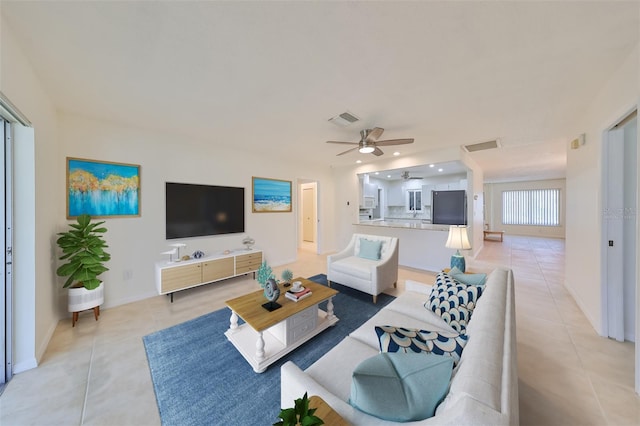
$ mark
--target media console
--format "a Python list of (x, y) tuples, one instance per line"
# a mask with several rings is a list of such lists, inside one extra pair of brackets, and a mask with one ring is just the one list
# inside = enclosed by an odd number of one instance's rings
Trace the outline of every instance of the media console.
[(155, 269), (156, 286), (159, 294), (167, 294), (171, 296), (171, 302), (173, 302), (173, 293), (183, 290), (253, 272), (255, 278), (255, 273), (259, 268), (262, 262), (263, 254), (262, 250), (244, 250), (240, 249), (224, 254), (213, 255), (197, 259), (176, 262), (168, 261), (157, 262)]

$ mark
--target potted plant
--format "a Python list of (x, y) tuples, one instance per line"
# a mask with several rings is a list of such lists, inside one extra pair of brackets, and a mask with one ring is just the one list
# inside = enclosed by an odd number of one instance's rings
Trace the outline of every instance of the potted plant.
[(74, 312), (73, 325), (77, 319), (77, 312), (93, 308), (96, 319), (100, 312), (94, 309), (104, 302), (104, 290), (99, 275), (108, 270), (103, 264), (110, 260), (110, 254), (103, 250), (108, 247), (102, 235), (107, 232), (106, 228), (101, 226), (104, 222), (91, 223), (91, 215), (83, 214), (76, 218), (76, 223), (69, 223), (70, 228), (67, 232), (58, 233), (57, 243), (63, 253), (59, 259), (67, 261), (56, 270), (57, 276), (68, 277), (63, 286), (65, 288), (69, 288), (69, 312)]
[(272, 425), (275, 426), (296, 426), (300, 425), (305, 426), (319, 426), (324, 424), (324, 421), (314, 415), (316, 408), (309, 408), (309, 402), (306, 391), (303, 397), (295, 400), (293, 408), (281, 409), (279, 416), (280, 420)]

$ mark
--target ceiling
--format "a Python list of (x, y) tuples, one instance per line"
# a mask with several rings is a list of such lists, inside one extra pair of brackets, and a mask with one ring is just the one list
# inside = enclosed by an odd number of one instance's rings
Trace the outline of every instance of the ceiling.
[[(638, 47), (639, 2), (470, 2), (309, 2), (297, 1), (281, 2), (3, 1), (0, 10), (58, 108), (88, 116), (181, 135), (182, 143), (205, 143), (329, 166), (353, 165), (357, 159), (372, 163), (380, 158), (355, 152), (337, 157), (344, 147), (324, 143), (328, 140), (358, 141), (361, 128), (385, 127), (383, 138), (415, 138), (415, 144), (384, 148), (386, 158), (397, 150), (403, 155), (500, 138), (502, 148), (473, 155), (490, 181), (564, 177), (567, 142), (578, 135), (577, 120), (615, 69)], [(348, 110), (362, 120), (346, 127), (331, 124), (328, 119)]]

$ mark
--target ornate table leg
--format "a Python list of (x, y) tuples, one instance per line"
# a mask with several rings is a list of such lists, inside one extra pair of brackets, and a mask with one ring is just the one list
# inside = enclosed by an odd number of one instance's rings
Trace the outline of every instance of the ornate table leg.
[(333, 320), (335, 318), (333, 310), (334, 306), (332, 301), (334, 297), (330, 297), (327, 304), (327, 317), (329, 320)]
[(256, 343), (256, 349), (257, 349), (256, 353), (256, 357), (258, 361), (264, 360), (265, 356), (265, 350), (264, 352), (265, 343), (263, 337), (263, 332), (259, 332), (258, 335), (258, 339)]
[(232, 311), (230, 319), (230, 331), (236, 331), (238, 327), (238, 318), (239, 318), (235, 311)]

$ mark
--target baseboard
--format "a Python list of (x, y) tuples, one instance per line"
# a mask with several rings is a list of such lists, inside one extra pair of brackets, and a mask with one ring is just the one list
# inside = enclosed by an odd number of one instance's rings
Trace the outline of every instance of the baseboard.
[(153, 291), (153, 292), (137, 295), (136, 296), (123, 298), (112, 301), (106, 302), (102, 305), (101, 309), (107, 309), (131, 303), (136, 302), (158, 296), (157, 292)]
[(57, 327), (58, 322), (54, 322), (49, 328), (46, 333), (44, 338), (39, 346), (36, 351), (36, 358), (39, 364), (42, 359)]
[(581, 300), (578, 296), (576, 292), (574, 292), (572, 288), (566, 285), (566, 282), (564, 286), (573, 298), (576, 303), (580, 309), (594, 329), (599, 335), (603, 337), (607, 337), (602, 334), (600, 324), (598, 324), (590, 314), (588, 310), (585, 307)]
[(28, 360), (18, 363), (14, 364), (13, 369), (13, 374), (18, 374), (35, 368), (39, 365), (35, 357)]

